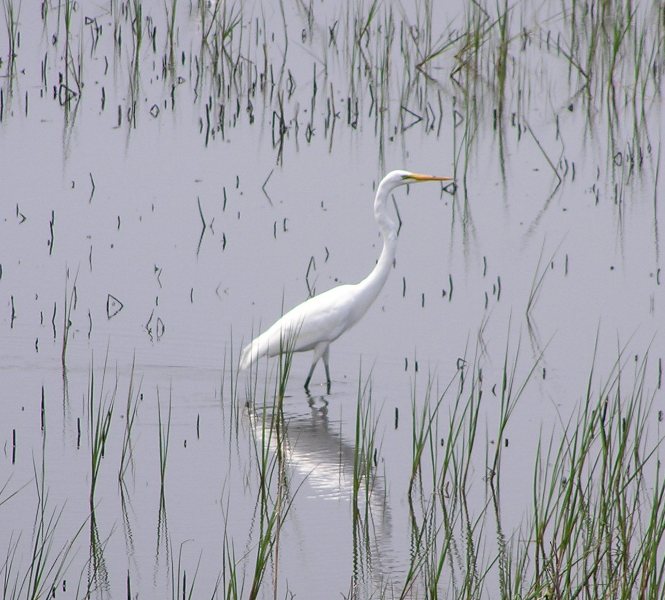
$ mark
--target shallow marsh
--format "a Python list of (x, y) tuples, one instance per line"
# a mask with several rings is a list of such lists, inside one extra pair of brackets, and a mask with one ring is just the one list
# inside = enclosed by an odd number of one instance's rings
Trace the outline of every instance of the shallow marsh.
[[(665, 13), (659, 4), (575, 1), (543, 4), (347, 2), (102, 2), (24, 3), (2, 0), (0, 107), (0, 445), (0, 578), (4, 597), (104, 597), (603, 598), (662, 597), (663, 587), (662, 356), (663, 89)], [(456, 186), (413, 187), (395, 195), (402, 223), (395, 269), (371, 312), (331, 348), (332, 394), (324, 394), (322, 369), (310, 397), (302, 389), (310, 357), (265, 361), (252, 374), (236, 372), (242, 344), (310, 293), (362, 278), (378, 257), (380, 242), (370, 207), (375, 185), (386, 170), (402, 167), (456, 177)]]

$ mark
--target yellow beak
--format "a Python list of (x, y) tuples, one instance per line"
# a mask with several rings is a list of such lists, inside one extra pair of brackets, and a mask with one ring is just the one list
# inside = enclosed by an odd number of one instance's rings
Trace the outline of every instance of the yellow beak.
[(430, 181), (452, 181), (454, 178), (447, 176), (435, 176), (424, 174), (414, 173), (410, 173), (409, 178), (419, 182)]

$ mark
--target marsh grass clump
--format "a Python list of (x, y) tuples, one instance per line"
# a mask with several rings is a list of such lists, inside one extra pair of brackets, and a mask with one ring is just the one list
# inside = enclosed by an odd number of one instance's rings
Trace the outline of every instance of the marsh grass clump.
[(72, 323), (71, 319), (72, 311), (75, 307), (77, 295), (76, 288), (76, 284), (78, 276), (78, 271), (75, 277), (70, 290), (69, 285), (69, 271), (67, 268), (66, 272), (63, 317), (63, 330), (62, 337), (61, 360), (62, 369), (64, 374), (66, 370), (66, 361), (67, 351)]
[[(609, 132), (608, 157), (632, 147), (637, 170), (650, 150), (655, 111), (662, 88), (663, 9), (655, 4), (568, 0), (550, 6), (480, 0), (454, 8), (427, 0), (406, 8), (396, 1), (343, 2), (329, 10), (318, 9), (311, 3), (279, 4), (271, 20), (269, 6), (260, 3), (256, 14), (242, 3), (168, 0), (156, 6), (137, 0), (109, 2), (109, 33), (107, 39), (101, 17), (92, 17), (70, 0), (54, 7), (43, 2), (42, 17), (45, 29), (54, 32), (54, 41), (41, 57), (43, 90), (54, 87), (60, 104), (73, 123), (86, 84), (102, 82), (102, 114), (111, 56), (114, 80), (126, 82), (127, 89), (118, 92), (126, 106), (119, 104), (118, 126), (138, 127), (142, 95), (163, 95), (150, 109), (153, 118), (176, 106), (177, 97), (185, 96), (199, 108), (198, 128), (205, 145), (227, 139), (228, 129), (259, 124), (270, 129), (276, 164), (282, 164), (289, 143), (298, 150), (303, 136), (309, 147), (321, 137), (332, 151), (336, 133), (343, 126), (353, 137), (368, 132), (375, 136), (379, 167), (385, 160), (387, 146), (417, 129), (438, 139), (456, 135), (455, 156), (465, 174), (481, 133), (498, 136), (500, 162), (506, 159), (504, 138), (510, 126), (520, 142), (530, 118), (542, 118), (536, 98), (547, 98), (554, 119), (567, 114), (559, 108), (581, 98), (589, 130), (601, 123)], [(20, 2), (3, 0), (11, 80), (25, 75), (13, 67), (19, 39)], [(94, 67), (103, 60), (103, 73)]]
[[(443, 428), (416, 426), (415, 440), (443, 434), (442, 439), (429, 442), (431, 460), (420, 466), (436, 476), (437, 486), (429, 490), (422, 484), (409, 492), (413, 551), (400, 597), (454, 597), (483, 598), (487, 589), (496, 590), (499, 598), (659, 598), (665, 591), (665, 558), (660, 551), (665, 534), (665, 484), (659, 459), (661, 439), (650, 430), (655, 393), (646, 388), (647, 359), (646, 355), (629, 374), (625, 354), (621, 352), (607, 379), (599, 383), (592, 365), (587, 389), (577, 410), (546, 434), (538, 437), (532, 460), (532, 497), (518, 511), (514, 505), (508, 511), (500, 490), (512, 461), (507, 443), (510, 419), (536, 367), (530, 369), (517, 381), (519, 344), (513, 353), (507, 350), (501, 375), (494, 436), (483, 444), (478, 434), (489, 398), (483, 394), (483, 370), (477, 361), (467, 367), (469, 374), (459, 374), (457, 392), (449, 399), (448, 418)], [(431, 401), (431, 385), (427, 386), (425, 404)], [(421, 415), (433, 414), (439, 405), (438, 397), (432, 410)], [(485, 469), (479, 469), (484, 457)]]
[(48, 499), (43, 486), (43, 479), (38, 480), (36, 476), (38, 500), (33, 532), (32, 551), (27, 571), (22, 575), (18, 572), (12, 573), (20, 538), (10, 541), (7, 558), (3, 566), (3, 596), (10, 598), (26, 597), (35, 599), (53, 594), (63, 580), (72, 560), (73, 546), (83, 528), (84, 524), (75, 532), (69, 541), (60, 546), (55, 545), (56, 532), (63, 513), (63, 508), (50, 510), (48, 506)]
[(102, 462), (106, 452), (106, 446), (113, 417), (113, 412), (118, 386), (118, 374), (115, 372), (115, 382), (113, 388), (108, 392), (105, 387), (108, 368), (108, 348), (103, 367), (101, 383), (97, 392), (95, 380), (94, 360), (91, 359), (88, 380), (88, 396), (87, 400), (90, 452), (90, 481), (89, 504), (90, 539), (87, 584), (88, 591), (94, 587), (101, 585), (108, 586), (108, 575), (104, 553), (106, 542), (100, 535), (97, 521), (96, 508), (96, 493)]
[(170, 550), (171, 562), (171, 598), (174, 600), (190, 600), (196, 597), (194, 594), (194, 589), (201, 561), (201, 555), (199, 555), (193, 574), (190, 572), (189, 579), (183, 557), (183, 549), (186, 542), (180, 544), (178, 552), (177, 563), (173, 563), (174, 551)]
[(352, 472), (351, 501), (352, 561), (352, 573), (351, 590), (359, 590), (364, 579), (371, 573), (372, 559), (376, 542), (374, 534), (374, 526), (377, 521), (382, 519), (386, 509), (387, 497), (379, 493), (378, 476), (381, 448), (381, 443), (377, 436), (381, 411), (375, 409), (372, 394), (371, 376), (363, 380), (362, 367), (359, 372), (356, 399)]
[(125, 478), (128, 470), (131, 466), (133, 473), (134, 464), (132, 434), (138, 410), (139, 402), (142, 395), (141, 391), (142, 379), (134, 391), (135, 366), (135, 357), (133, 357), (129, 381), (125, 414), (125, 425), (123, 437), (118, 476), (119, 485), (126, 488), (126, 483)]
[(163, 511), (165, 504), (165, 488), (166, 472), (171, 432), (172, 404), (172, 393), (169, 389), (168, 411), (165, 422), (163, 421), (161, 403), (159, 395), (159, 389), (157, 389), (158, 430), (159, 444), (160, 491), (160, 506)]
[(19, 43), (19, 22), (21, 5), (20, 1), (17, 8), (14, 0), (3, 0), (3, 9), (5, 20), (8, 47), (7, 48), (7, 74), (10, 79), (15, 75), (15, 62), (17, 55)]
[(101, 385), (97, 394), (95, 381), (94, 362), (91, 362), (89, 373), (88, 401), (87, 406), (88, 410), (90, 453), (90, 493), (89, 497), (91, 512), (94, 512), (95, 494), (102, 461), (104, 457), (106, 445), (111, 425), (118, 382), (117, 372), (113, 389), (109, 393), (105, 389), (106, 378), (108, 365), (108, 350), (104, 362)]
[[(271, 395), (268, 391), (270, 386), (265, 386), (262, 406), (256, 411), (256, 396), (252, 402), (248, 401), (249, 417), (252, 423), (252, 437), (255, 455), (258, 490), (255, 509), (259, 524), (250, 590), (248, 598), (253, 599), (259, 597), (267, 567), (272, 563), (273, 573), (273, 587), (276, 594), (278, 586), (280, 534), (298, 489), (291, 491), (288, 464), (289, 443), (287, 423), (284, 416), (283, 405), (291, 366), (296, 335), (292, 334), (280, 341), (280, 350), (274, 387)], [(229, 562), (230, 573), (229, 582), (233, 590), (237, 590), (238, 582), (234, 569)], [(225, 551), (229, 557), (233, 555), (232, 547), (225, 543)]]
[[(32, 527), (32, 538), (24, 538), (21, 530), (16, 534), (12, 525), (5, 556), (0, 563), (0, 590), (3, 599), (12, 600), (23, 598), (35, 599), (49, 597), (55, 594), (64, 581), (76, 553), (75, 545), (85, 525), (87, 519), (63, 542), (60, 530), (65, 506), (52, 508), (48, 497), (46, 455), (46, 430), (44, 429), (42, 441), (42, 453), (39, 465), (33, 458), (33, 480), (35, 485), (36, 505)], [(3, 497), (8, 481), (0, 489), (0, 508), (21, 494), (28, 486), (29, 482)]]
[(579, 408), (567, 423), (563, 423), (561, 436), (540, 444), (534, 468), (530, 560), (533, 571), (531, 591), (548, 591), (556, 597), (578, 597), (582, 593), (594, 597), (660, 597), (665, 590), (665, 561), (660, 550), (665, 532), (665, 482), (658, 457), (661, 440), (649, 428), (655, 394), (646, 387), (647, 357), (636, 363), (632, 377), (626, 373), (627, 358), (621, 352), (610, 376), (594, 390), (594, 368), (590, 373), (588, 390)]
[(364, 491), (364, 518), (367, 523), (370, 507), (370, 500), (373, 490), (379, 449), (377, 445), (377, 431), (379, 415), (375, 413), (372, 401), (371, 379), (367, 379), (363, 385), (361, 376), (359, 377), (357, 395), (355, 425), (355, 435), (353, 473), (353, 514), (354, 524), (360, 519), (362, 514), (360, 510), (361, 487)]

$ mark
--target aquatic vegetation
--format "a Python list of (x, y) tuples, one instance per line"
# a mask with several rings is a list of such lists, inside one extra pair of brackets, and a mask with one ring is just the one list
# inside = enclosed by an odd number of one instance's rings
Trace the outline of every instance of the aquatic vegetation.
[[(0, 219), (0, 589), (3, 598), (227, 597), (470, 598), (659, 598), (664, 595), (665, 484), (662, 473), (662, 161), (662, 115), (665, 13), (660, 3), (572, 0), (550, 3), (393, 1), (313, 2), (111, 0), (99, 3), (2, 1), (0, 25), (0, 113), (2, 205)], [(279, 356), (240, 372), (240, 348), (293, 305), (372, 270), (379, 245), (371, 213), (357, 210), (389, 169), (401, 167), (455, 175), (455, 183), (406, 192), (394, 214), (401, 251), (374, 310), (344, 339), (332, 358), (333, 388), (300, 389), (310, 367), (285, 339)], [(423, 208), (421, 193), (441, 204), (435, 213)]]

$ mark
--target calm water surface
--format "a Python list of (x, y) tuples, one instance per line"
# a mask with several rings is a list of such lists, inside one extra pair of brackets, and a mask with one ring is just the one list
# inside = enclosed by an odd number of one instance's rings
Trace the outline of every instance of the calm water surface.
[[(370, 207), (376, 184), (387, 170), (402, 168), (456, 177), (457, 186), (422, 185), (395, 191), (402, 226), (394, 271), (366, 318), (331, 347), (332, 393), (326, 396), (323, 370), (316, 370), (311, 397), (301, 388), (311, 359), (295, 355), (284, 402), (289, 511), (280, 531), (278, 560), (269, 561), (261, 594), (282, 597), (399, 597), (414, 548), (408, 492), (412, 455), (412, 398), (420, 408), (431, 384), (435, 399), (461, 371), (482, 368), (484, 385), (479, 432), (483, 449), (503, 443), (503, 497), (510, 526), (525, 520), (537, 439), (571, 417), (584, 397), (591, 366), (599, 390), (622, 351), (627, 385), (648, 350), (644, 384), (655, 401), (647, 435), (660, 437), (663, 277), (661, 273), (663, 161), (662, 60), (641, 61), (655, 76), (635, 75), (628, 45), (618, 58), (613, 99), (603, 58), (589, 90), (580, 89), (583, 77), (564, 56), (572, 52), (571, 29), (560, 7), (513, 8), (504, 87), (496, 74), (500, 36), (491, 32), (473, 59), (459, 37), (471, 17), (463, 5), (427, 15), (426, 6), (383, 4), (365, 31), (360, 24), (369, 7), (323, 3), (205, 5), (177, 2), (172, 55), (166, 7), (114, 2), (73, 4), (68, 51), (64, 7), (22, 4), (15, 18), (21, 38), (10, 60), (10, 28), (3, 28), (0, 188), (0, 553), (12, 557), (11, 578), (21, 582), (30, 565), (36, 513), (51, 521), (47, 566), (66, 554), (67, 571), (55, 597), (174, 597), (193, 586), (193, 597), (222, 596), (230, 550), (248, 595), (261, 524), (257, 505), (263, 395), (271, 402), (278, 361), (261, 362), (256, 383), (234, 368), (242, 345), (311, 292), (359, 280), (373, 267), (382, 246)], [(355, 427), (359, 383), (369, 382), (376, 435), (370, 535), (359, 543), (352, 524)], [(496, 439), (501, 377), (506, 354), (520, 385), (534, 368), (502, 440)], [(114, 403), (91, 510), (91, 386), (93, 412)], [(472, 507), (480, 511), (486, 501), (485, 449), (479, 450), (473, 473)], [(119, 485), (130, 380), (136, 407), (124, 486)], [(160, 437), (169, 434), (163, 494), (160, 485)], [(443, 398), (436, 436), (445, 439), (450, 394)], [(418, 70), (414, 66), (449, 41), (451, 45)], [(651, 44), (653, 33), (646, 10), (638, 14)]]

